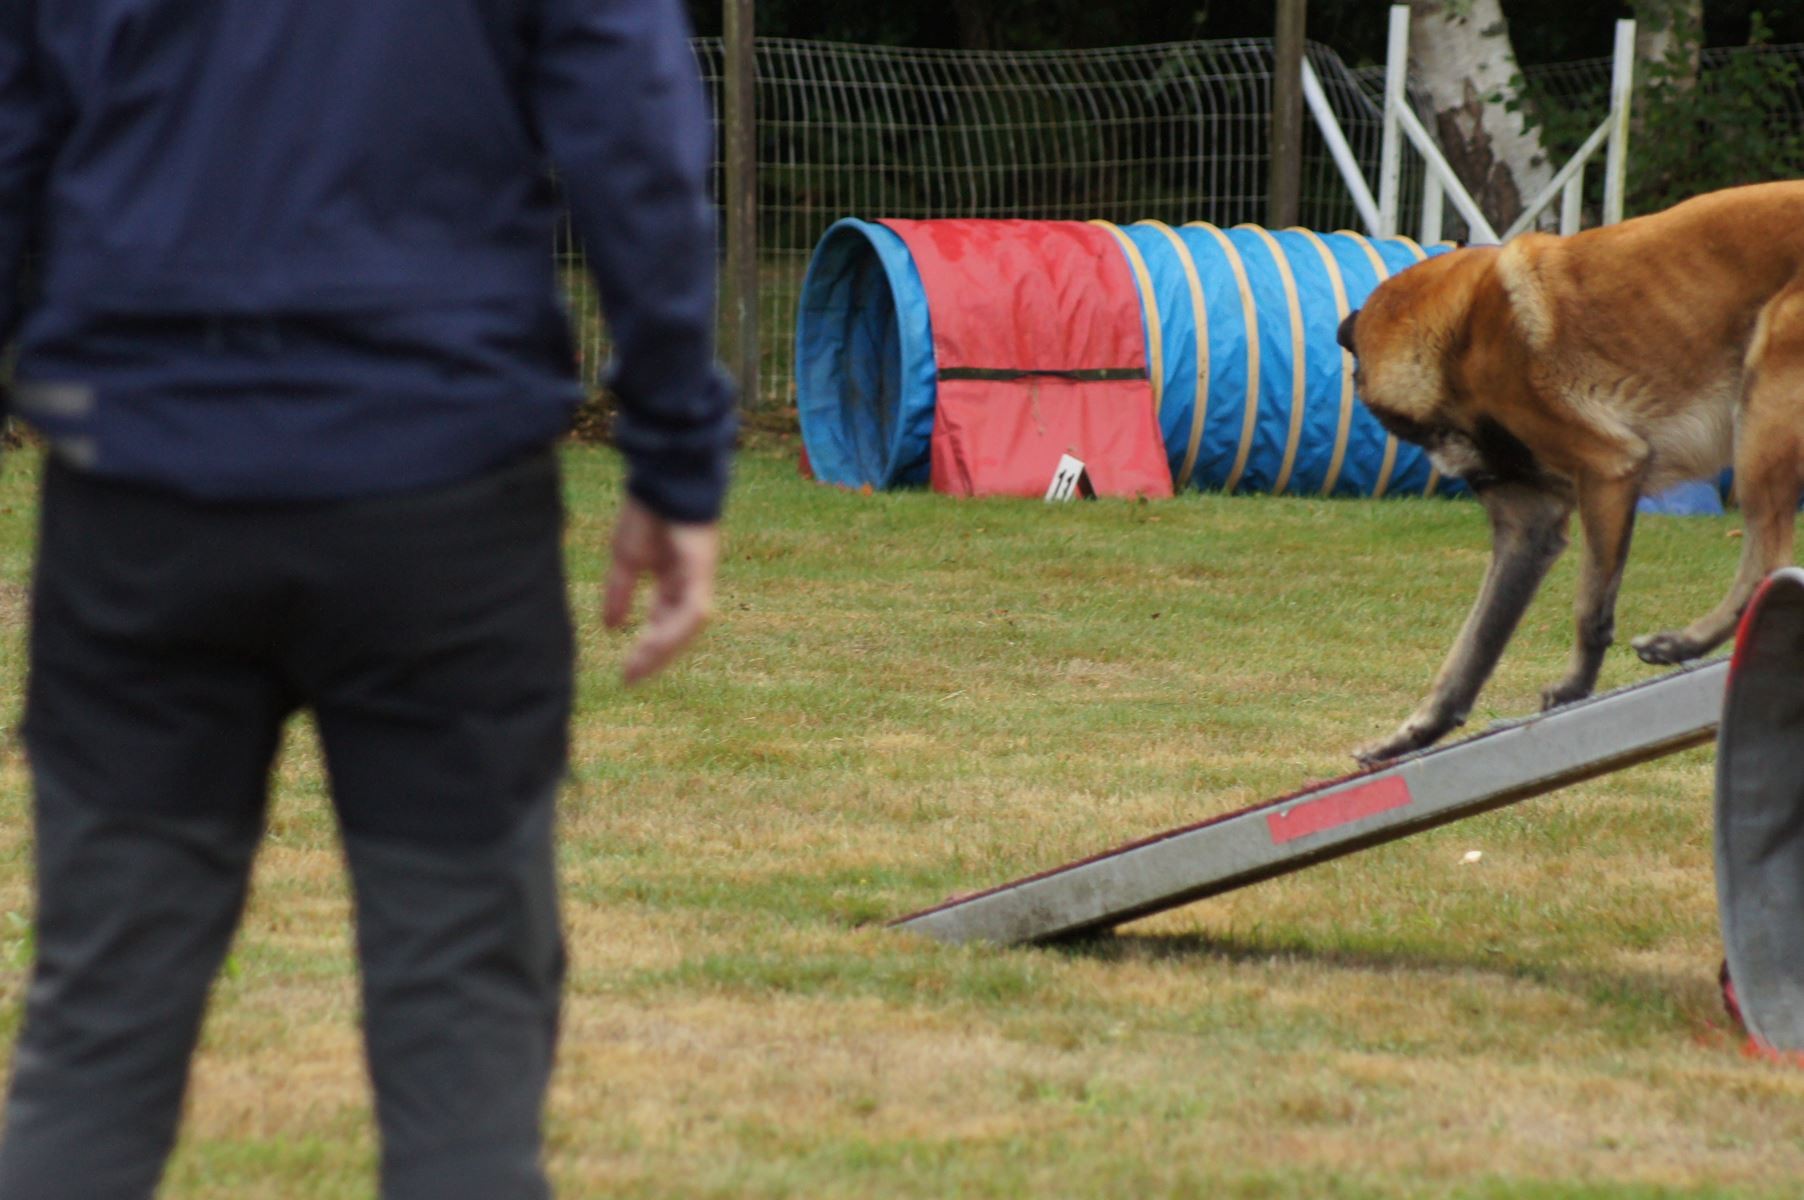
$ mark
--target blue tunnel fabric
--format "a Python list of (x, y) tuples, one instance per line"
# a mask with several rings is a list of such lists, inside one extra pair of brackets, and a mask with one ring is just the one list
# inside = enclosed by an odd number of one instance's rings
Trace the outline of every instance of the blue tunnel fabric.
[(900, 237), (882, 225), (846, 218), (831, 226), (817, 247), (803, 282), (797, 325), (796, 364), (798, 414), (809, 463), (819, 480), (845, 486), (883, 488), (927, 482), (936, 387), (936, 370), (926, 294), (910, 253)]
[(1146, 221), (1117, 231), (1145, 264), (1142, 296), (1147, 336), (1163, 344), (1150, 358), (1163, 366), (1159, 413), (1176, 486), (1215, 490), (1373, 496), (1390, 494), (1457, 493), (1459, 484), (1437, 479), (1421, 449), (1394, 441), (1354, 399), (1350, 363), (1335, 339), (1340, 322), (1387, 276), (1447, 247), (1421, 248), (1408, 239), (1368, 239), (1360, 235), (1191, 224), (1178, 228)]

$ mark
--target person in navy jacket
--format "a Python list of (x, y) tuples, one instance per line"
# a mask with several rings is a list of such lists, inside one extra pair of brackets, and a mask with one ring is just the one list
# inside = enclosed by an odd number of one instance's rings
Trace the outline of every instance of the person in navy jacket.
[(709, 118), (678, 0), (5, 0), (0, 5), (0, 342), (17, 342), (11, 407), (47, 439), (24, 729), (35, 791), (37, 953), (0, 1136), (0, 1200), (151, 1196), (173, 1141), (206, 993), (239, 919), (283, 723), (305, 709), (318, 728), (353, 884), (384, 1197), (547, 1197), (539, 1143), (565, 962), (553, 876), (553, 796), (564, 766), (573, 675), (554, 442), (581, 397), (550, 247), (567, 203), (603, 298), (615, 349), (616, 438), (629, 466), (603, 603), (608, 625), (628, 622), (637, 582), (652, 577), (651, 608), (623, 667), (629, 682), (654, 674), (690, 644), (709, 612), (736, 405), (714, 362), (715, 226), (706, 185), (713, 162)]

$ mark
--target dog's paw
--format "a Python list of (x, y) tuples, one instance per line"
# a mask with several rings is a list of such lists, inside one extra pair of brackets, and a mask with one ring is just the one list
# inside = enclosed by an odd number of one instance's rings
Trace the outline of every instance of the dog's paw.
[(1435, 731), (1412, 724), (1406, 724), (1389, 737), (1356, 748), (1352, 755), (1363, 767), (1375, 767), (1430, 744), (1438, 738), (1443, 731)]
[(1679, 633), (1669, 631), (1636, 638), (1631, 644), (1637, 655), (1646, 663), (1657, 665), (1676, 665), (1697, 657), (1702, 650), (1699, 646)]
[(1547, 711), (1585, 698), (1592, 693), (1591, 686), (1582, 682), (1569, 679), (1565, 679), (1543, 688), (1541, 694), (1541, 711)]
[(1361, 767), (1375, 767), (1406, 752), (1410, 747), (1406, 745), (1399, 746), (1397, 738), (1391, 738), (1365, 744), (1354, 749), (1351, 755)]

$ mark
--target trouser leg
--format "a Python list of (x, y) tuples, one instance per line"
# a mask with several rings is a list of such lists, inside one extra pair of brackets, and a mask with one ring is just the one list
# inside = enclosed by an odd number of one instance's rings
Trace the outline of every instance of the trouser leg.
[(364, 985), (365, 1026), (383, 1148), (382, 1193), (386, 1200), (539, 1200), (550, 1195), (540, 1164), (540, 1121), (556, 1040), (564, 955), (556, 905), (552, 796), (548, 793), (508, 834), (484, 845), (437, 845), (347, 834), (346, 844), (353, 880)]
[(325, 549), (297, 614), (291, 650), (295, 678), (316, 716), (353, 878), (365, 999), (366, 1039), (382, 1143), (382, 1195), (389, 1200), (533, 1200), (550, 1195), (540, 1164), (540, 1116), (551, 1068), (563, 967), (554, 878), (553, 797), (563, 772), (572, 686), (571, 635), (562, 565), (561, 502), (555, 461), (548, 454), (452, 489), (355, 507), (354, 520), (321, 522), (313, 542)]
[(208, 991), (242, 911), (250, 866), (262, 826), (264, 789), (288, 702), (254, 655), (268, 635), (258, 616), (267, 608), (240, 545), (221, 544), (216, 520), (189, 504), (135, 490), (90, 483), (53, 466), (46, 473), (34, 593), (25, 729), (35, 787), (37, 894), (35, 965), (13, 1061), (4, 1135), (0, 1137), (0, 1199), (13, 1200), (139, 1200), (152, 1194), (172, 1144)]
[(52, 776), (39, 773), (36, 821), (39, 904), (36, 927), (36, 962), (14, 1058), (4, 1140), (0, 1142), (0, 1196), (12, 1200), (131, 1200), (152, 1196), (173, 1143), (193, 1052), (210, 986), (239, 920), (258, 827), (172, 818), (130, 818), (87, 803)]

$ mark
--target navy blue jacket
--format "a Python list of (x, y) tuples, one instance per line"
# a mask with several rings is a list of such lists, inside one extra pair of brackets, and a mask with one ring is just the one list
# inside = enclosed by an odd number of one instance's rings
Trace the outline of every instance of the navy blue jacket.
[[(561, 204), (547, 173), (554, 166), (602, 296), (616, 355), (609, 382), (621, 405), (615, 432), (629, 463), (629, 490), (666, 517), (711, 520), (722, 505), (734, 401), (713, 363), (716, 239), (706, 183), (713, 163), (710, 122), (679, 0), (0, 0), (0, 340), (19, 335), (15, 409), (46, 431), (61, 454), (97, 473), (210, 498), (264, 500), (346, 497), (457, 481), (546, 443), (563, 431), (580, 394), (552, 253)], [(31, 244), (37, 245), (33, 281), (16, 287)]]

